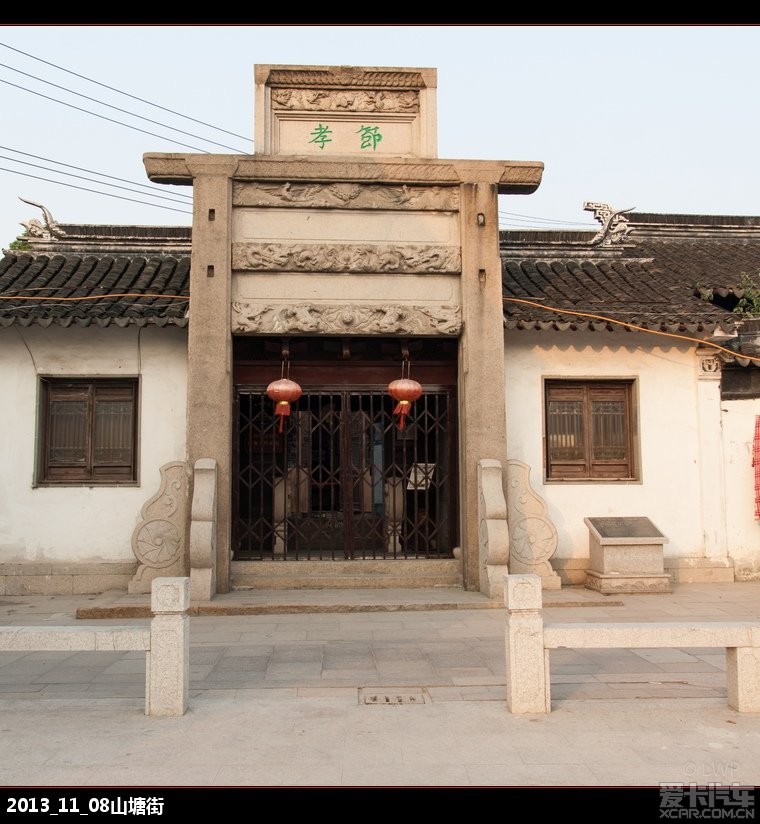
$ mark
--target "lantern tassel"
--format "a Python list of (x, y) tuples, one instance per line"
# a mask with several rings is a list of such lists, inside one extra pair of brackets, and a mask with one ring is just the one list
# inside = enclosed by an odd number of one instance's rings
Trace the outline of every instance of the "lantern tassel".
[(288, 401), (278, 401), (275, 409), (275, 413), (279, 418), (279, 432), (282, 433), (284, 424), (284, 417), (291, 415), (290, 405)]
[(393, 414), (399, 417), (398, 426), (400, 431), (404, 431), (406, 418), (411, 412), (412, 403), (424, 394), (421, 385), (417, 382), (408, 377), (403, 377), (405, 370), (408, 375), (408, 363), (402, 366), (402, 378), (391, 382), (388, 387), (389, 394), (397, 401)]
[(404, 430), (405, 420), (406, 416), (411, 412), (411, 401), (403, 400), (398, 402), (392, 413), (399, 416), (399, 421), (398, 423), (400, 432)]

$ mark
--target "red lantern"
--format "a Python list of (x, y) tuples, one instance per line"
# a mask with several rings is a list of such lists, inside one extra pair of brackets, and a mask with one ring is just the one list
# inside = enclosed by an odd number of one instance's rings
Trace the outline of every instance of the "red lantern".
[(279, 432), (283, 432), (284, 417), (290, 415), (290, 404), (298, 399), (302, 393), (301, 387), (295, 382), (287, 378), (281, 378), (270, 383), (267, 389), (267, 395), (276, 402), (275, 410), (275, 414), (280, 417)]
[(408, 377), (403, 377), (391, 382), (388, 387), (389, 394), (397, 401), (396, 406), (393, 411), (394, 414), (399, 416), (399, 430), (404, 431), (405, 419), (410, 413), (412, 403), (420, 397), (423, 393), (422, 386), (416, 381)]

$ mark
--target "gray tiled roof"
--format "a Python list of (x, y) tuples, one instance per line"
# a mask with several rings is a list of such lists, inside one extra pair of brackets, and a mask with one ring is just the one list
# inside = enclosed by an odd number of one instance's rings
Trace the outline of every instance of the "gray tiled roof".
[(190, 256), (178, 256), (158, 254), (148, 256), (134, 255), (6, 252), (0, 261), (0, 328), (17, 324), (25, 327), (35, 323), (45, 326), (55, 323), (64, 326), (115, 325), (120, 326), (148, 324), (186, 326), (189, 301)]
[[(739, 316), (703, 297), (709, 295), (743, 297), (743, 273), (755, 276), (760, 268), (760, 218), (737, 217), (629, 214), (629, 233), (622, 243), (605, 246), (591, 244), (594, 232), (540, 231), (500, 232), (505, 326), (509, 328), (560, 329), (624, 329), (623, 323), (661, 331), (709, 334), (734, 331)], [(616, 325), (587, 315), (595, 315), (622, 322)]]
[[(597, 233), (557, 231), (505, 231), (500, 233), (505, 327), (529, 329), (624, 329), (623, 323), (662, 331), (707, 335), (733, 331), (739, 318), (729, 310), (702, 298), (702, 294), (742, 297), (742, 273), (757, 274), (760, 269), (760, 218), (740, 217), (629, 214), (630, 231), (622, 243), (606, 246), (592, 243)], [(100, 237), (101, 251), (72, 251), (73, 240), (61, 251), (6, 252), (0, 261), (0, 326), (56, 323), (62, 325), (186, 325), (189, 300), (189, 232), (168, 239), (188, 250), (141, 252), (110, 249), (103, 233), (84, 226), (83, 238)], [(167, 243), (165, 233), (159, 232), (155, 242)]]

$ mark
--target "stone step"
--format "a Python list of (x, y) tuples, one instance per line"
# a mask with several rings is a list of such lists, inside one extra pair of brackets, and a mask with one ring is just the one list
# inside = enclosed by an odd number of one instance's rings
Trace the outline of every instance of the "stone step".
[(231, 589), (327, 589), (461, 587), (462, 575), (459, 560), (453, 559), (417, 560), (398, 559), (390, 560), (320, 561), (233, 561), (231, 565)]

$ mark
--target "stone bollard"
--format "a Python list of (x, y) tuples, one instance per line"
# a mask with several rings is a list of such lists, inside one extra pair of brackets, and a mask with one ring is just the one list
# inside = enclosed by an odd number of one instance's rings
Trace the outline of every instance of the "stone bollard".
[(188, 706), (189, 680), (189, 619), (187, 615), (189, 604), (189, 577), (166, 577), (153, 579), (151, 594), (151, 608), (154, 616), (151, 621), (150, 632), (150, 650), (147, 655), (146, 678), (146, 699), (145, 714), (153, 716), (183, 716)]
[(542, 607), (542, 589), (541, 578), (535, 574), (509, 574), (505, 576), (504, 601), (506, 608), (506, 630), (505, 634), (507, 689), (507, 703), (509, 711), (516, 714), (549, 713), (551, 708), (548, 658), (549, 652), (544, 646)]
[(726, 648), (727, 684), (727, 697), (729, 706), (740, 712), (760, 712), (760, 630), (754, 629), (752, 633), (752, 640), (753, 646), (741, 648)]

